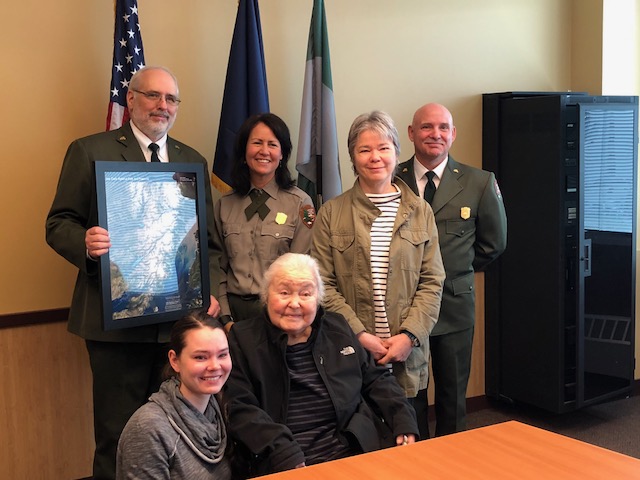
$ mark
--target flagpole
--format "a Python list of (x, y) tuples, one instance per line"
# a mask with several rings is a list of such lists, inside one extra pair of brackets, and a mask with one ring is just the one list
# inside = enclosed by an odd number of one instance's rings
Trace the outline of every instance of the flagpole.
[(316, 154), (315, 159), (316, 157), (316, 181), (317, 203), (316, 208), (318, 209), (322, 206), (323, 202), (322, 193), (323, 192), (322, 185), (322, 154)]

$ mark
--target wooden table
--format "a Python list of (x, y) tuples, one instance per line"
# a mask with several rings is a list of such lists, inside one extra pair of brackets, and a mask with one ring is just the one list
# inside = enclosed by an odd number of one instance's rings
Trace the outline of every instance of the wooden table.
[(260, 479), (285, 480), (382, 480), (485, 479), (550, 480), (554, 479), (605, 480), (640, 479), (640, 460), (515, 421), (502, 423), (405, 446), (397, 447), (262, 477)]

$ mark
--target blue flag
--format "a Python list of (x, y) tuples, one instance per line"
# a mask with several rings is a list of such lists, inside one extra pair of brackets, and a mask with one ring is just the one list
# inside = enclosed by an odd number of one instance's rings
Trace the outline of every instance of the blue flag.
[(296, 166), (299, 173), (297, 185), (311, 196), (317, 209), (326, 201), (340, 194), (342, 189), (338, 152), (336, 121), (325, 10), (323, 0), (314, 0), (313, 10), (309, 34), (303, 93), (302, 107)]
[(230, 189), (234, 145), (237, 132), (244, 121), (251, 115), (269, 111), (268, 93), (258, 0), (240, 0), (232, 41), (224, 92), (221, 115), (213, 166), (212, 183), (217, 190), (225, 192)]

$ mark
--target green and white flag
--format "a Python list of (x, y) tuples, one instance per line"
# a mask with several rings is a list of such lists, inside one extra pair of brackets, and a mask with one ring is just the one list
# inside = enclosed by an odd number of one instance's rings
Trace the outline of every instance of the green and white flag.
[(317, 209), (324, 202), (342, 193), (342, 186), (339, 163), (336, 121), (325, 11), (323, 0), (314, 0), (309, 36), (305, 74), (296, 168), (299, 172), (298, 186), (309, 194), (313, 200)]

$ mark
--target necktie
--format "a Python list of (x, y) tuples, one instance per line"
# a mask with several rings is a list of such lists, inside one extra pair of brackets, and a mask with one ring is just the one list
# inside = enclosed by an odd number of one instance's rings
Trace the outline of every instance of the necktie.
[(155, 143), (150, 143), (148, 147), (152, 152), (151, 157), (151, 162), (160, 162), (160, 160), (158, 154), (159, 147), (160, 146)]
[(431, 205), (433, 198), (436, 191), (436, 186), (433, 179), (435, 177), (435, 173), (433, 171), (429, 171), (426, 173), (427, 179), (427, 183), (425, 187), (424, 194), (424, 199)]
[(247, 220), (250, 220), (254, 215), (257, 212), (261, 220), (265, 220), (264, 219), (270, 211), (269, 207), (265, 203), (270, 196), (261, 190), (253, 189), (250, 193), (250, 195), (252, 202), (245, 210)]

